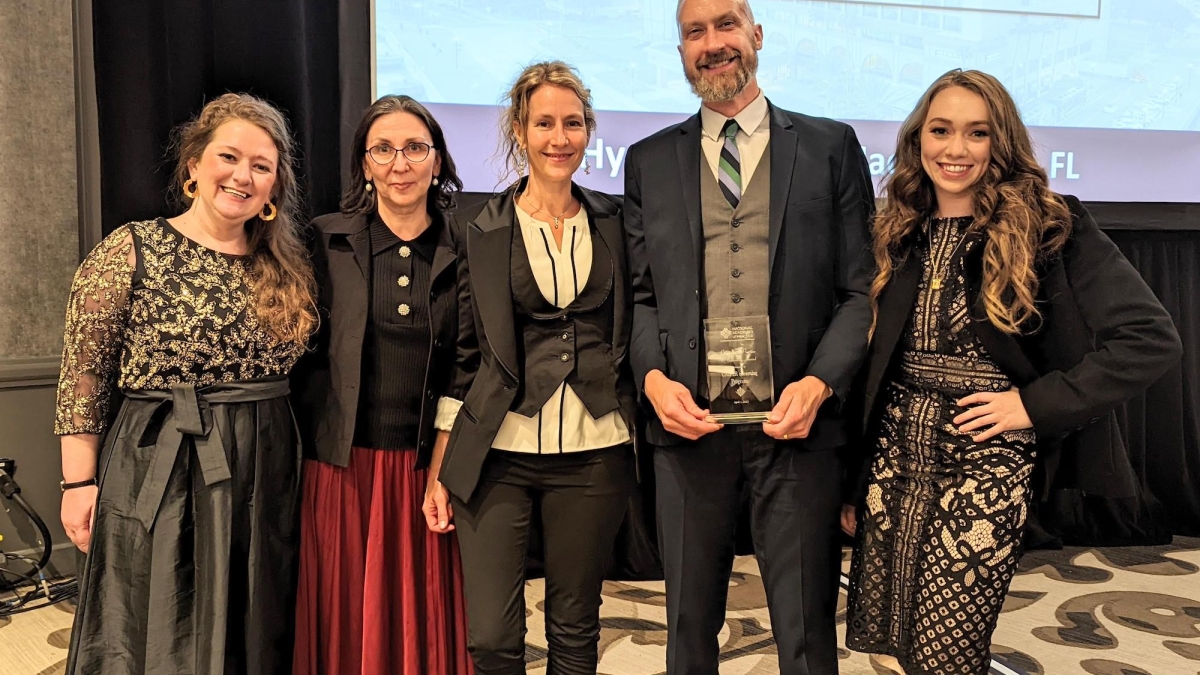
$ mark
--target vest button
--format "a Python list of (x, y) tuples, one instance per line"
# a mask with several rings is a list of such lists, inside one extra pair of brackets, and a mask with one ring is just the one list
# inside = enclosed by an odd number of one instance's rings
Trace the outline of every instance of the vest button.
[(735, 253), (739, 251), (741, 247), (740, 247), (738, 243), (734, 242), (736, 243), (731, 243), (730, 247), (731, 251), (735, 252)]
[(735, 304), (741, 302), (743, 298), (740, 295), (735, 293), (731, 295), (731, 299)]
[(731, 223), (732, 227), (737, 228), (743, 223), (743, 221), (739, 219), (735, 219), (731, 221)]
[(561, 341), (568, 342), (570, 339), (570, 334), (568, 333), (563, 333), (560, 337)]
[(741, 273), (741, 271), (740, 270), (735, 268), (731, 272), (732, 277), (736, 278), (740, 277)]
[(560, 361), (564, 362), (564, 363), (569, 361), (570, 359), (570, 354), (565, 352), (560, 355)]
[(690, 349), (694, 349), (697, 347), (697, 343), (696, 339), (692, 338), (688, 340), (688, 345)]

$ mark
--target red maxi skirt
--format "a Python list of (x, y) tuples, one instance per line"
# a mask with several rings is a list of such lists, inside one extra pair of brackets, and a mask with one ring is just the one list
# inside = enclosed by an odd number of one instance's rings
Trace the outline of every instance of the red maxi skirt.
[(355, 447), (346, 468), (311, 460), (304, 461), (300, 557), (294, 673), (300, 675), (470, 675), (473, 671), (466, 646), (467, 629), (458, 550), (453, 534), (441, 535), (428, 531), (421, 510), (428, 470), (413, 471), (417, 453), (411, 450), (380, 450)]

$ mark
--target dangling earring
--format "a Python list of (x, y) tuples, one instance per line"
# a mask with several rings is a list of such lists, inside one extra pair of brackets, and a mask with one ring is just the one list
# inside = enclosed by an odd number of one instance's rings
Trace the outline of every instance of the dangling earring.
[(432, 185), (436, 187), (437, 186), (439, 185), (439, 181), (438, 177), (434, 176), (432, 180)]
[(194, 199), (196, 196), (196, 192), (198, 188), (198, 181), (195, 179), (190, 179), (183, 184), (183, 191), (185, 196), (190, 199)]
[(364, 188), (367, 193), (369, 193), (373, 191), (373, 184), (369, 181), (367, 181)]
[(516, 148), (516, 169), (519, 174), (524, 174), (527, 166), (527, 161), (526, 150), (522, 145), (518, 144)]
[(590, 165), (589, 160), (585, 159), (585, 162), (583, 166), (585, 175), (590, 175)]
[(262, 212), (260, 212), (260, 219), (265, 222), (269, 222), (275, 219), (278, 213), (276, 208), (273, 203), (267, 202), (264, 206)]

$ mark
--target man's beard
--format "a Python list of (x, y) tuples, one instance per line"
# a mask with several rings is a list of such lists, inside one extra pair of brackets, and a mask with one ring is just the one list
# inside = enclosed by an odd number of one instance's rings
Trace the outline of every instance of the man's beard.
[[(691, 86), (693, 92), (704, 102), (717, 103), (729, 101), (741, 93), (755, 75), (758, 63), (756, 52), (752, 48), (747, 54), (740, 54), (735, 51), (726, 49), (720, 52), (706, 56), (699, 63), (685, 68), (685, 75)], [(733, 71), (716, 75), (705, 75), (701, 68), (708, 65), (718, 64), (740, 56)]]

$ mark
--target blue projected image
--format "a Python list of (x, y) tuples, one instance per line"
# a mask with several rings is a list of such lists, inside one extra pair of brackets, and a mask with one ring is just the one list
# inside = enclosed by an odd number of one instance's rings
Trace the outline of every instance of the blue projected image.
[[(751, 0), (755, 21), (763, 26), (764, 44), (759, 54), (758, 81), (772, 104), (792, 111), (850, 122), (857, 134), (879, 192), (899, 127), (930, 83), (951, 68), (979, 69), (997, 76), (1015, 97), (1054, 190), (1097, 201), (1200, 201), (1200, 0)], [(376, 0), (376, 91), (408, 94), (426, 103), (442, 123), (468, 191), (492, 191), (511, 178), (496, 162), (500, 105), (511, 80), (530, 62), (559, 58), (575, 66), (593, 94), (599, 125), (586, 152), (595, 171), (575, 178), (589, 187), (616, 194), (623, 192), (623, 159), (630, 144), (697, 112), (700, 103), (687, 85), (678, 51), (677, 0)]]
[[(996, 75), (1013, 93), (1028, 124), (1038, 126), (1200, 131), (1200, 0), (899, 0), (828, 2), (797, 0), (757, 0), (751, 4), (765, 34), (758, 81), (774, 103), (793, 110), (847, 120), (899, 121), (910, 111), (920, 93), (940, 74), (954, 67), (977, 68)], [(496, 105), (506, 85), (525, 63), (555, 57), (574, 64), (592, 89), (596, 106), (600, 110), (692, 113), (698, 105), (681, 74), (675, 18), (676, 0), (424, 0), (376, 0), (378, 92), (404, 92), (428, 103)]]

